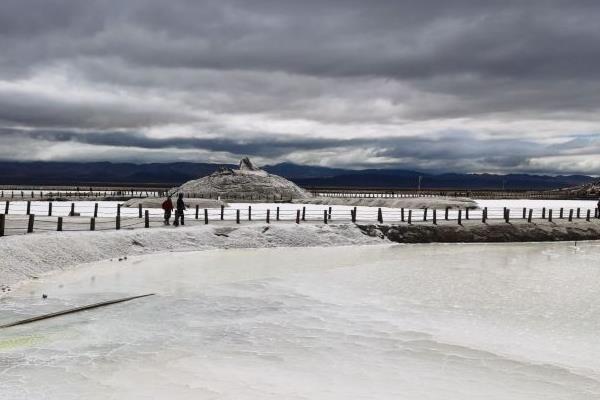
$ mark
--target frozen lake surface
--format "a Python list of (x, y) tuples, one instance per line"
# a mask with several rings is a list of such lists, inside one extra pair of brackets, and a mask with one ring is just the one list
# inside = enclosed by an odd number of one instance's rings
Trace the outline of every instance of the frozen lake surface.
[(472, 245), (393, 245), (326, 248), (287, 248), (170, 253), (94, 263), (41, 278), (18, 287), (10, 296), (0, 300), (0, 324), (24, 317), (108, 299), (154, 292), (154, 297), (0, 331), (0, 398), (7, 399), (362, 399), (592, 399), (600, 397), (600, 242), (579, 243)]

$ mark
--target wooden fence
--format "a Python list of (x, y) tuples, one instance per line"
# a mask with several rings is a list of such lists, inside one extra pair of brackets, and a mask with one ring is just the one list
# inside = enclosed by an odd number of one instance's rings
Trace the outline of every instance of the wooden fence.
[[(442, 209), (401, 209), (357, 207), (325, 207), (319, 209), (314, 206), (310, 208), (297, 206), (283, 208), (279, 206), (255, 209), (251, 205), (244, 209), (224, 207), (207, 209), (201, 209), (197, 206), (185, 212), (184, 221), (189, 225), (216, 223), (240, 224), (244, 222), (263, 222), (268, 224), (278, 222), (293, 222), (297, 224), (308, 222), (327, 224), (331, 223), (422, 224), (440, 224), (456, 223), (460, 225), (467, 221), (471, 223), (486, 223), (490, 221), (499, 221), (507, 223), (518, 220), (530, 223), (538, 221), (556, 222), (560, 220), (567, 222), (579, 220), (589, 222), (600, 219), (599, 208), (577, 209), (526, 208), (518, 209), (507, 208), (461, 209), (446, 208)], [(141, 205), (136, 208), (123, 209), (119, 204), (112, 213), (103, 212), (103, 208), (97, 202), (93, 208), (85, 211), (77, 210), (75, 203), (48, 204), (47, 212), (41, 215), (31, 213), (31, 205), (28, 201), (26, 210), (11, 213), (10, 203), (6, 201), (4, 209), (0, 216), (0, 236), (27, 233), (55, 231), (96, 231), (159, 227), (164, 226), (163, 213), (161, 209), (143, 209)], [(53, 215), (57, 209), (65, 213), (65, 208), (69, 209), (66, 215)]]
[(111, 197), (126, 197), (128, 198), (137, 197), (141, 198), (146, 197), (153, 197), (162, 195), (162, 192), (142, 191), (137, 190), (101, 191), (36, 191), (30, 190), (28, 191), (0, 190), (0, 199), (9, 200), (23, 200), (27, 199), (38, 200), (46, 200), (59, 198), (80, 199), (96, 199)]
[(362, 189), (354, 188), (350, 189), (330, 188), (307, 188), (313, 196), (343, 198), (402, 198), (425, 197), (463, 197), (481, 199), (528, 199), (533, 200), (537, 199), (546, 200), (589, 200), (598, 199), (599, 194), (582, 192), (550, 190), (546, 191), (516, 190), (507, 191), (485, 190), (457, 190), (451, 189), (441, 190), (427, 189), (423, 190), (405, 189)]
[[(505, 191), (483, 190), (437, 190), (427, 189), (423, 190), (403, 189), (370, 189), (350, 188), (346, 189), (334, 188), (306, 188), (314, 196), (340, 198), (397, 198), (434, 197), (464, 197), (482, 199), (508, 199), (583, 200), (598, 199), (599, 193), (591, 193), (563, 191), (533, 191), (517, 190)], [(167, 193), (169, 189), (155, 189), (133, 188), (127, 189), (119, 188), (99, 190), (101, 188), (77, 189), (66, 189), (62, 190), (58, 189), (30, 190), (22, 189), (18, 190), (0, 189), (0, 200), (13, 200), (38, 199), (42, 200), (59, 199), (90, 199), (119, 198), (127, 199), (131, 198), (162, 197)], [(288, 202), (298, 197), (296, 193), (292, 192), (273, 194), (259, 194), (248, 192), (227, 193), (221, 192), (187, 192), (183, 194), (187, 198), (219, 199), (227, 201), (262, 202)]]

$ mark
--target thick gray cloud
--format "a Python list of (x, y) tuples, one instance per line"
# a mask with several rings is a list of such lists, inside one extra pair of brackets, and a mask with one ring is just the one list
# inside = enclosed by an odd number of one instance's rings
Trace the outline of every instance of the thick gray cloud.
[[(447, 165), (452, 165), (459, 171), (477, 170), (481, 168), (497, 171), (516, 171), (527, 169), (536, 172), (544, 172), (543, 168), (534, 168), (529, 165), (529, 158), (553, 156), (562, 150), (573, 155), (587, 154), (600, 151), (600, 140), (596, 137), (590, 136), (578, 137), (559, 146), (553, 145), (546, 145), (519, 139), (479, 139), (466, 132), (448, 132), (440, 138), (433, 139), (412, 136), (397, 138), (393, 137), (342, 139), (310, 138), (275, 138), (257, 136), (242, 142), (233, 137), (199, 138), (192, 137), (152, 138), (136, 132), (80, 132), (48, 130), (29, 130), (1, 129), (0, 134), (5, 140), (14, 142), (69, 143), (73, 145), (103, 146), (108, 148), (137, 149), (154, 151), (164, 149), (170, 152), (189, 151), (200, 149), (209, 152), (235, 154), (252, 154), (265, 159), (284, 159), (289, 153), (334, 152), (347, 152), (357, 148), (368, 149), (372, 156), (384, 160), (395, 160), (391, 162), (380, 161), (378, 165), (384, 167), (410, 167), (419, 161), (424, 169), (434, 172), (443, 171)], [(356, 160), (354, 166), (359, 167), (373, 167), (371, 163)], [(453, 150), (448, 152), (448, 142), (453, 146)], [(12, 149), (15, 157), (21, 156)], [(58, 157), (61, 161), (70, 159)]]
[(311, 0), (300, 2), (273, 0), (130, 0), (125, 2), (113, 0), (4, 0), (0, 8), (0, 158), (70, 159), (231, 161), (243, 154), (257, 156), (261, 162), (285, 161), (351, 167), (397, 166), (435, 170), (510, 172), (580, 172), (600, 175), (600, 69), (596, 68), (600, 60), (600, 4), (588, 1), (515, 1), (435, 0), (409, 1)]

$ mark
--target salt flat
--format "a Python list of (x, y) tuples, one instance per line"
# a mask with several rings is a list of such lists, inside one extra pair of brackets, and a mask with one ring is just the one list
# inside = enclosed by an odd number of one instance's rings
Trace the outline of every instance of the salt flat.
[(120, 262), (107, 260), (52, 274), (22, 285), (0, 301), (0, 314), (3, 321), (112, 298), (155, 291), (156, 297), (2, 331), (0, 338), (0, 398), (20, 399), (201, 398), (258, 399), (306, 398), (315, 399), (591, 399), (600, 397), (600, 298), (597, 294), (600, 280), (600, 242), (574, 244), (570, 243), (532, 244), (391, 245), (318, 248), (233, 249), (134, 256)]

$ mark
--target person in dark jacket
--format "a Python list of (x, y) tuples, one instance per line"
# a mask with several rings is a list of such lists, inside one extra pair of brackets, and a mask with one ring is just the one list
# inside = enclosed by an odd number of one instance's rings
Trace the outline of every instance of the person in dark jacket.
[(183, 198), (183, 193), (179, 193), (178, 198), (176, 204), (175, 217), (174, 226), (178, 226), (179, 224), (184, 225), (184, 211), (186, 208)]
[(170, 220), (173, 208), (173, 204), (171, 198), (171, 196), (167, 196), (169, 197), (162, 203), (162, 208), (164, 211), (164, 224), (166, 225), (170, 225)]

